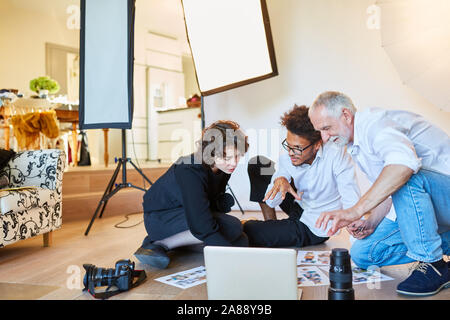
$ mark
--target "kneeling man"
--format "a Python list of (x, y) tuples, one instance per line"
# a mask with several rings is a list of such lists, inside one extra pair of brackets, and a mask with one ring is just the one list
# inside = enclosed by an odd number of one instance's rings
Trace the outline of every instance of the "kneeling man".
[[(321, 132), (324, 143), (329, 140), (341, 145), (347, 145), (348, 151), (372, 184), (370, 188), (361, 198), (356, 205), (345, 210), (336, 210), (323, 213), (317, 222), (317, 227), (326, 226), (333, 220), (333, 226), (327, 235), (331, 235), (339, 229), (347, 226), (352, 234), (355, 224), (360, 229), (365, 229), (361, 238), (357, 236), (362, 232), (355, 232), (358, 239), (352, 246), (351, 255), (355, 263), (362, 268), (372, 265), (381, 266), (418, 262), (409, 277), (398, 285), (397, 293), (419, 296), (435, 294), (444, 288), (450, 287), (450, 265), (443, 260), (443, 255), (450, 255), (450, 137), (442, 130), (418, 115), (407, 111), (376, 108), (369, 108), (363, 111), (358, 111), (349, 97), (339, 92), (325, 92), (316, 99), (309, 112), (314, 127)], [(374, 209), (384, 205), (387, 201), (393, 204), (393, 209), (379, 215), (373, 213)], [(370, 211), (373, 212), (367, 220), (359, 220)]]

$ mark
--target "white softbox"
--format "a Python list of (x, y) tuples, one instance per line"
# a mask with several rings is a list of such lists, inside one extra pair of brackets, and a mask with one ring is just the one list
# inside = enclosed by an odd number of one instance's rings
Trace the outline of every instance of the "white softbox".
[(127, 129), (131, 128), (133, 113), (133, 74), (134, 52), (134, 26), (135, 0), (80, 0), (81, 7), (80, 58), (80, 90), (79, 123), (80, 129), (114, 128)]
[(187, 34), (196, 71), (197, 80), (202, 96), (206, 96), (272, 77), (278, 75), (268, 13), (265, 0), (182, 0)]

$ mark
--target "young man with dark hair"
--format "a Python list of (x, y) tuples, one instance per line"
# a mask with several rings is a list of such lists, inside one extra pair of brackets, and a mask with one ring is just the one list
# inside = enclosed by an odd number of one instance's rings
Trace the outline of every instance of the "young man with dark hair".
[[(264, 157), (258, 156), (249, 161), (248, 170), (251, 187), (250, 200), (258, 202), (262, 209), (266, 221), (249, 220), (244, 225), (244, 232), (248, 235), (250, 246), (271, 247), (283, 247), (290, 246), (301, 247), (318, 244), (324, 242), (328, 239), (327, 232), (315, 227), (315, 223), (321, 212), (335, 208), (347, 208), (353, 206), (359, 199), (360, 192), (356, 180), (354, 168), (350, 157), (344, 149), (332, 144), (322, 144), (320, 132), (315, 130), (309, 119), (307, 106), (296, 106), (282, 116), (281, 123), (287, 130), (287, 135), (282, 144), (287, 153), (280, 155), (277, 171), (274, 169), (275, 163)], [(275, 211), (277, 205), (290, 217), (282, 220), (276, 220)]]

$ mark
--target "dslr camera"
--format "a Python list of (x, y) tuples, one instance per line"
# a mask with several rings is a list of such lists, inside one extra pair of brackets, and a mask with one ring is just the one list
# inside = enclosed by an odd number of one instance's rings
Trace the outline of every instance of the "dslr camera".
[[(82, 264), (86, 272), (83, 280), (84, 288), (96, 298), (107, 298), (118, 293), (129, 290), (144, 281), (146, 277), (144, 270), (134, 271), (135, 263), (130, 260), (120, 260), (116, 262), (114, 269), (110, 268), (99, 268), (91, 264)], [(106, 292), (96, 293), (95, 290), (96, 287), (102, 287), (107, 286)], [(108, 290), (114, 286), (118, 289), (113, 291)], [(140, 278), (134, 284), (133, 281), (135, 277)]]

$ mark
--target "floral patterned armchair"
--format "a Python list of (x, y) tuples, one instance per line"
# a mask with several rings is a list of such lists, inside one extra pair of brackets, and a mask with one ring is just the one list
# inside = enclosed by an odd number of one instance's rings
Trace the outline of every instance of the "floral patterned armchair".
[(61, 227), (62, 221), (62, 182), (65, 163), (65, 151), (54, 149), (18, 152), (1, 171), (0, 175), (6, 175), (9, 179), (10, 184), (4, 189), (0, 189), (0, 225), (2, 229), (0, 236), (0, 248), (18, 241), (42, 234), (44, 235), (44, 246), (50, 246), (52, 231)]

